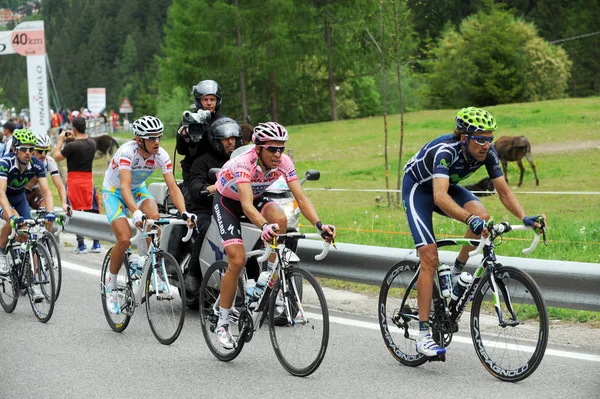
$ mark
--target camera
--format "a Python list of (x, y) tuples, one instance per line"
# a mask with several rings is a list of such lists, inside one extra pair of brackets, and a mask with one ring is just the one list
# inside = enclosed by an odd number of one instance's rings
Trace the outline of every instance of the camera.
[(186, 127), (189, 136), (191, 140), (195, 143), (199, 142), (202, 138), (205, 132), (208, 129), (211, 117), (211, 111), (199, 110), (195, 113), (187, 110), (183, 112), (182, 119), (182, 125)]

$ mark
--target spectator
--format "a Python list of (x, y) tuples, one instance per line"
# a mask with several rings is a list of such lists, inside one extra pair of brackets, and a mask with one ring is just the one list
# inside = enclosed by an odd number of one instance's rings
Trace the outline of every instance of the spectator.
[(4, 141), (5, 147), (2, 153), (2, 155), (6, 155), (11, 151), (13, 138), (12, 138), (14, 130), (16, 129), (16, 124), (12, 121), (7, 121), (3, 126)]
[[(67, 130), (60, 133), (58, 137), (57, 145), (53, 153), (55, 161), (59, 162), (65, 159), (67, 160), (67, 198), (72, 210), (77, 210), (95, 213), (99, 213), (96, 191), (93, 185), (92, 168), (96, 147), (95, 142), (86, 135), (86, 120), (82, 117), (75, 117), (73, 120), (73, 130)], [(78, 246), (74, 253), (83, 254), (88, 252), (83, 236), (77, 235)], [(90, 252), (101, 252), (101, 247), (98, 240), (94, 240)]]
[(118, 131), (118, 125), (119, 115), (113, 110), (115, 109), (111, 109), (110, 114), (110, 118), (112, 130), (112, 131), (110, 132), (115, 133)]

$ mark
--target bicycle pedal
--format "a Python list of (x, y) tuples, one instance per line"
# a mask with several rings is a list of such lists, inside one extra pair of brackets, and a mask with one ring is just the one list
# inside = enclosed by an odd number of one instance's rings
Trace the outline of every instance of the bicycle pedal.
[(437, 356), (427, 358), (429, 362), (439, 361), (444, 362), (446, 361), (446, 356), (445, 354)]

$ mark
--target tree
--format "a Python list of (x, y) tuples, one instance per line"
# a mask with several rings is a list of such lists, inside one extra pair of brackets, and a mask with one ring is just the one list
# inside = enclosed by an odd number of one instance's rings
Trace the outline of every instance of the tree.
[[(437, 46), (432, 49), (427, 63), (431, 106), (459, 108), (466, 104), (487, 105), (557, 98), (565, 95), (566, 82), (569, 78), (570, 64), (566, 55), (560, 48), (543, 42), (537, 35), (535, 27), (514, 16), (513, 13), (492, 5), (489, 10), (479, 12), (463, 21), (458, 31), (449, 27), (442, 36)], [(542, 84), (532, 83), (532, 78), (547, 82), (552, 82), (557, 88), (551, 89), (546, 83)]]

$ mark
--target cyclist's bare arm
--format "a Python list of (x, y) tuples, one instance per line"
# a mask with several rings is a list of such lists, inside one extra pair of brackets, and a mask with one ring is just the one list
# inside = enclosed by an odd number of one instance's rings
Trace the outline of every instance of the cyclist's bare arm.
[(470, 215), (469, 212), (464, 209), (457, 204), (448, 193), (449, 188), (450, 186), (449, 179), (437, 177), (433, 179), (433, 189), (434, 203), (448, 216), (460, 222), (465, 223), (467, 219)]
[(50, 190), (47, 179), (45, 177), (43, 178), (38, 178), (38, 182), (40, 186), (40, 188), (44, 196), (47, 211), (53, 212), (54, 208), (54, 203), (53, 196)]
[(175, 179), (173, 173), (167, 173), (163, 175), (165, 183), (166, 183), (171, 197), (175, 206), (180, 213), (186, 212), (184, 196), (179, 188)]
[(495, 189), (498, 193), (500, 200), (505, 207), (509, 211), (521, 221), (526, 215), (524, 210), (516, 197), (509, 187), (505, 180), (504, 175), (492, 180)]
[(253, 192), (250, 183), (237, 183), (238, 193), (239, 193), (240, 201), (244, 213), (250, 220), (254, 224), (258, 227), (261, 228), (264, 224), (268, 222), (261, 214), (256, 208), (253, 203), (254, 199), (253, 196)]
[(61, 202), (61, 206), (66, 212), (67, 206), (67, 195), (65, 187), (63, 182), (59, 174), (56, 174), (52, 176), (52, 180), (57, 189)]
[[(9, 210), (11, 209), (11, 207), (6, 194), (7, 186), (7, 180), (5, 179), (0, 179), (0, 206), (2, 209)], [(6, 212), (9, 216), (10, 216), (10, 212)]]
[(132, 213), (138, 210), (136, 203), (131, 190), (132, 175), (130, 170), (122, 169), (119, 171), (120, 175), (120, 187), (121, 195), (127, 207)]
[(303, 215), (313, 226), (320, 220), (316, 211), (312, 203), (306, 196), (299, 181), (295, 180), (287, 183), (290, 190), (294, 196)]

